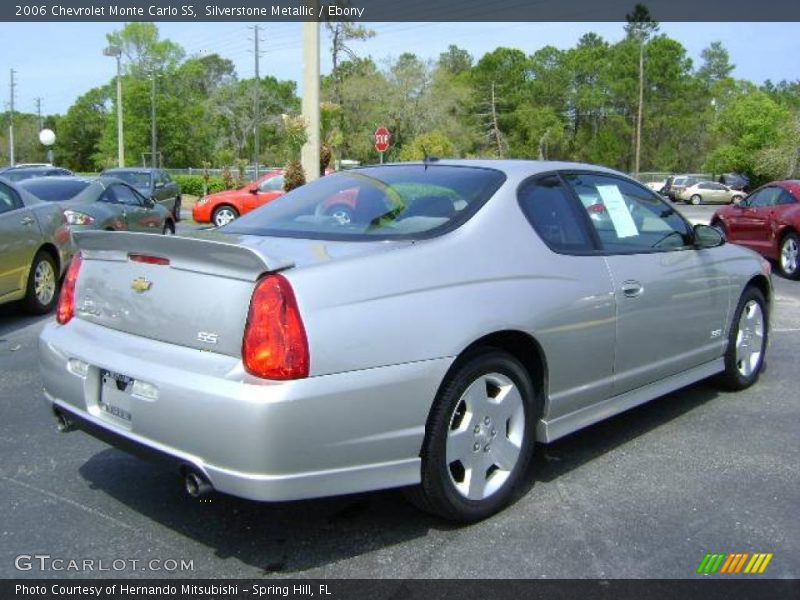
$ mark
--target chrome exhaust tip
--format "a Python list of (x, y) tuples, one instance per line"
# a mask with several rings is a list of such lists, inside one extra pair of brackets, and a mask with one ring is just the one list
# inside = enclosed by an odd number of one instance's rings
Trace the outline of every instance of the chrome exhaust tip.
[(77, 428), (74, 423), (64, 412), (57, 410), (53, 410), (56, 418), (56, 425), (58, 432), (65, 433), (73, 431)]
[(198, 498), (210, 494), (213, 490), (213, 486), (200, 474), (194, 471), (187, 471), (184, 477), (184, 486), (188, 495), (194, 498)]

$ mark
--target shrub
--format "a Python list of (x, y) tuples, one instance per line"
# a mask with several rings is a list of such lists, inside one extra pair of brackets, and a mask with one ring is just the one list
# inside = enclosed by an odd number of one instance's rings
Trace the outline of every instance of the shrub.
[[(202, 175), (176, 175), (172, 178), (180, 185), (182, 194), (185, 194), (199, 197), (203, 195), (203, 191), (204, 179)], [(217, 176), (210, 176), (208, 183), (208, 189), (207, 193), (215, 193), (226, 189), (222, 178)]]

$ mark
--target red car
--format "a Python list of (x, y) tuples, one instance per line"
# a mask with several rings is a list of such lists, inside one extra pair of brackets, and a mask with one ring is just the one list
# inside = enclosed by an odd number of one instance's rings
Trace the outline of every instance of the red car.
[(249, 183), (242, 188), (210, 194), (200, 199), (193, 208), (192, 214), (195, 222), (202, 223), (212, 223), (217, 226), (225, 225), (240, 216), (273, 200), (285, 194), (283, 170), (275, 170), (267, 173), (254, 182)]
[(729, 241), (745, 246), (776, 262), (784, 275), (789, 278), (796, 279), (800, 278), (800, 235), (800, 181), (796, 180), (772, 182), (756, 190), (739, 203), (718, 209), (712, 218), (711, 225), (721, 229)]

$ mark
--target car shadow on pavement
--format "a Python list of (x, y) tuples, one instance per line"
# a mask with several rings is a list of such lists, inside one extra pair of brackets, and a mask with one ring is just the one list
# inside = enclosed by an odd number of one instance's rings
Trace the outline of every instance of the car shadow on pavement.
[[(185, 494), (178, 474), (171, 468), (135, 458), (115, 449), (107, 449), (93, 456), (79, 470), (90, 484), (158, 524), (214, 550), (216, 558), (233, 558), (258, 569), (265, 576), (285, 576), (319, 568), (428, 535), (429, 530), (448, 531), (458, 527), (417, 511), (397, 490), (285, 503), (257, 503), (217, 493), (205, 500), (192, 499)], [(534, 465), (519, 494), (528, 493), (535, 482), (546, 483), (715, 399), (720, 393), (712, 385), (701, 383), (668, 395), (538, 449)]]
[(25, 312), (19, 302), (0, 305), (0, 344), (9, 336), (29, 325), (53, 318), (53, 314), (43, 315), (31, 315)]
[(533, 468), (521, 487), (520, 495), (527, 493), (536, 482), (549, 482), (653, 430), (675, 420), (725, 393), (708, 380), (681, 389), (588, 427), (547, 445), (538, 445)]

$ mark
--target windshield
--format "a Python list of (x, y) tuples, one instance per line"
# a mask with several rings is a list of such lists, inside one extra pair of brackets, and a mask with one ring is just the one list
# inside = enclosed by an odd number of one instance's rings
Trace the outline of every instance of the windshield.
[(150, 174), (147, 172), (121, 171), (108, 171), (103, 174), (112, 177), (114, 177), (123, 181), (136, 188), (143, 189), (150, 189)]
[(224, 226), (220, 231), (227, 233), (338, 240), (411, 239), (438, 235), (461, 225), (489, 199), (505, 180), (505, 174), (492, 169), (462, 166), (418, 165), (414, 164), (373, 167), (337, 173), (303, 186)]
[(37, 178), (24, 181), (21, 186), (41, 200), (50, 201), (62, 201), (67, 200), (75, 196), (89, 186), (90, 182), (85, 180), (76, 179), (64, 180), (55, 180), (48, 178)]

